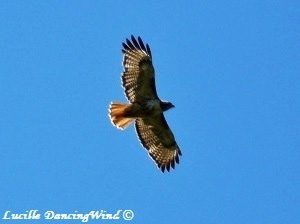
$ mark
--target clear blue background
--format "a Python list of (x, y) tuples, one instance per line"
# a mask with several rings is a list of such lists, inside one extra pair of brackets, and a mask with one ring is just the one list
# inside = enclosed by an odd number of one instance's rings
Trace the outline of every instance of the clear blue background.
[[(101, 209), (111, 212), (121, 209), (131, 209), (136, 213), (132, 223), (256, 223), (284, 223), (295, 224), (300, 222), (300, 140), (299, 136), (300, 94), (300, 2), (295, 0), (245, 1), (118, 1), (1, 1), (0, 8), (0, 217), (5, 211), (22, 212), (35, 208), (41, 212), (53, 210), (59, 213), (87, 212)], [(172, 172), (162, 174), (155, 166), (139, 143), (132, 125), (125, 131), (120, 131), (111, 125), (107, 115), (108, 106), (111, 100), (126, 101), (120, 84), (121, 63), (121, 43), (132, 34), (139, 35), (151, 46), (155, 68), (158, 92), (161, 98), (172, 102), (176, 107), (166, 113), (167, 120), (174, 133), (183, 153), (180, 164)], [(100, 220), (91, 223), (104, 222)]]

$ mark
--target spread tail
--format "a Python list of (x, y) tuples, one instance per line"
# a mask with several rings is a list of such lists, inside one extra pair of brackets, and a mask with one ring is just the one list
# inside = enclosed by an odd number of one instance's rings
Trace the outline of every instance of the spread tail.
[(125, 129), (134, 119), (134, 118), (125, 117), (124, 115), (126, 108), (130, 105), (128, 104), (114, 103), (112, 102), (109, 107), (109, 116), (111, 121), (117, 128), (121, 129)]

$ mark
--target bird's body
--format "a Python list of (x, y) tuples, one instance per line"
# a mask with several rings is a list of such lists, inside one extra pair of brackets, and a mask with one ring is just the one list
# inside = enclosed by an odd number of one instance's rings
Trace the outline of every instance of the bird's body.
[[(112, 105), (112, 109), (111, 117), (113, 122), (118, 128), (122, 129), (126, 128), (119, 124), (118, 121), (123, 118), (148, 118), (152, 116), (158, 115), (169, 109), (174, 106), (168, 102), (163, 102), (157, 99), (155, 100), (151, 100), (143, 102), (136, 102), (129, 104), (116, 103)], [(118, 112), (122, 111), (122, 113)]]
[(170, 167), (175, 168), (175, 163), (179, 163), (179, 158), (181, 152), (169, 127), (164, 117), (163, 112), (173, 107), (173, 103), (161, 101), (158, 96), (156, 91), (155, 84), (154, 69), (152, 63), (152, 58), (149, 46), (144, 44), (139, 36), (137, 40), (131, 35), (131, 41), (127, 39), (123, 46), (124, 59), (123, 61), (124, 71), (122, 77), (122, 83), (127, 97), (130, 103), (129, 104), (117, 103), (111, 103), (109, 110), (109, 115), (112, 122), (118, 129), (124, 129), (131, 123), (135, 121), (135, 125), (138, 136), (143, 146), (147, 149), (149, 154), (163, 172), (165, 169), (170, 170)]

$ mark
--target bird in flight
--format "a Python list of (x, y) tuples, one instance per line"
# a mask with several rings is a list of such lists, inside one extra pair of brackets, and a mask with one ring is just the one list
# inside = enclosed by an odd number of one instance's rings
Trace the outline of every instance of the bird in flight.
[(137, 40), (132, 34), (131, 40), (127, 39), (122, 43), (123, 47), (122, 51), (123, 55), (123, 60), (122, 85), (129, 102), (128, 104), (112, 102), (109, 107), (109, 116), (112, 123), (114, 125), (118, 128), (123, 130), (130, 124), (134, 122), (136, 131), (139, 139), (141, 143), (148, 152), (149, 156), (154, 160), (159, 169), (163, 172), (166, 170), (170, 172), (170, 168), (175, 168), (175, 164), (179, 162), (179, 158), (182, 154), (175, 140), (174, 136), (167, 123), (163, 113), (175, 106), (171, 103), (162, 101), (158, 97), (155, 85), (155, 73), (152, 61), (152, 56), (150, 48), (148, 44), (144, 44), (141, 38), (137, 36)]

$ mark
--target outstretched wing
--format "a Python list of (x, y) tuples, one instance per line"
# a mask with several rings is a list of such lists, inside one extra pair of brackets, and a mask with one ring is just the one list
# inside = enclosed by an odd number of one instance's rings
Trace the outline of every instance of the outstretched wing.
[(175, 168), (175, 163), (179, 163), (179, 158), (182, 154), (175, 140), (174, 136), (167, 123), (165, 119), (163, 113), (158, 115), (149, 117), (150, 118), (137, 118), (135, 124), (136, 130), (141, 143), (147, 149), (150, 156), (155, 162), (160, 169), (164, 172), (165, 170), (169, 171), (170, 167)]
[(155, 84), (155, 75), (154, 68), (152, 64), (152, 58), (150, 48), (148, 44), (145, 45), (139, 36), (136, 41), (135, 36), (131, 36), (131, 41), (126, 38), (126, 44), (124, 41), (122, 51), (124, 55), (123, 63), (124, 69), (122, 76), (122, 84), (124, 88), (127, 97), (130, 102), (142, 102), (146, 100), (154, 99), (158, 99)]

